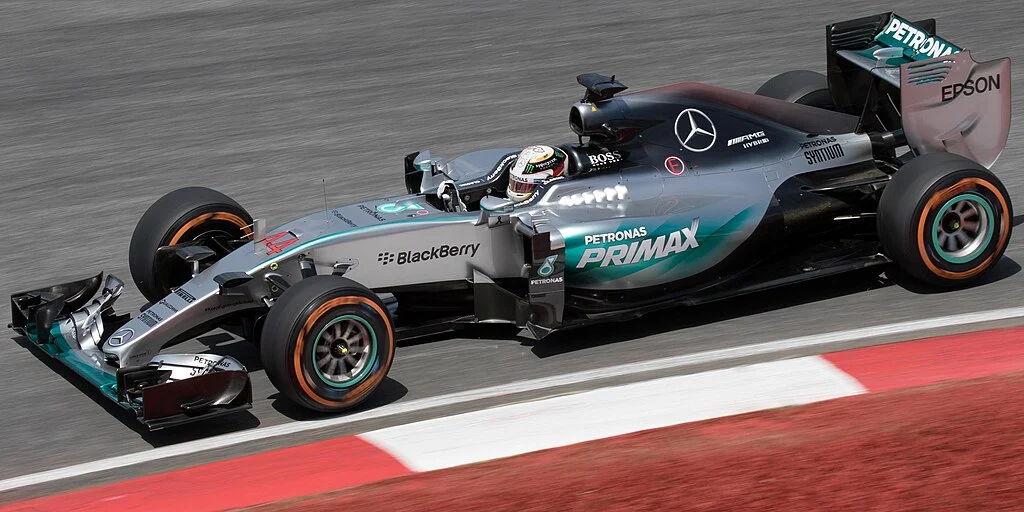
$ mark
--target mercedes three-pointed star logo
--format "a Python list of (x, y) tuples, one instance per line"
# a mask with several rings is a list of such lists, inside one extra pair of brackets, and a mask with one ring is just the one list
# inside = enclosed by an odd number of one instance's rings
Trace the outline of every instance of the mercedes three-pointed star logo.
[(134, 332), (131, 328), (125, 328), (116, 332), (108, 338), (106, 345), (113, 347), (120, 346), (132, 339)]
[(708, 150), (714, 145), (716, 138), (716, 130), (714, 124), (706, 114), (697, 109), (689, 108), (680, 112), (675, 123), (675, 133), (679, 141), (685, 149), (695, 152), (702, 152)]

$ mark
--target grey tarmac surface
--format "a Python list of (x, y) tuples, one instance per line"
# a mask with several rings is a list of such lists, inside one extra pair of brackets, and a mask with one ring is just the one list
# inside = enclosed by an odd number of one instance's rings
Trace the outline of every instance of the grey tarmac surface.
[[(977, 59), (1014, 58), (1013, 83), (1019, 82), (1024, 15), (1017, 2), (847, 2), (841, 7), (806, 1), (752, 3), (728, 0), (698, 6), (684, 2), (592, 2), (561, 5), (550, 2), (239, 1), (123, 2), (92, 0), (75, 2), (8, 1), (0, 5), (0, 252), (5, 269), (0, 295), (104, 270), (128, 279), (127, 248), (136, 220), (154, 199), (178, 186), (201, 184), (226, 192), (272, 226), (323, 207), (322, 177), (332, 204), (401, 192), (402, 156), (419, 148), (450, 156), (481, 147), (572, 141), (567, 122), (568, 106), (582, 95), (574, 76), (590, 70), (615, 75), (634, 90), (690, 79), (752, 92), (775, 73), (794, 68), (824, 70), (824, 24), (891, 9), (911, 19), (936, 16), (942, 37), (973, 50)], [(929, 293), (864, 274), (696, 308), (674, 310), (619, 325), (569, 332), (535, 345), (493, 328), (403, 345), (378, 403), (418, 398), (567, 372), (744, 344), (894, 322), (1022, 305), (1024, 242), (1016, 236), (989, 284), (957, 292)], [(227, 351), (254, 369), (255, 401), (252, 413), (167, 433), (146, 433), (97, 394), (53, 371), (61, 368), (15, 342), (11, 334), (0, 349), (0, 479), (237, 430), (310, 418), (280, 400), (245, 344), (217, 334), (175, 348), (182, 352)], [(176, 459), (49, 486), (48, 492), (334, 435), (338, 429)], [(1024, 205), (1024, 136), (1018, 120), (996, 169), (1015, 201)], [(136, 311), (142, 297), (132, 288), (118, 301), (121, 311)], [(365, 426), (373, 428), (410, 418), (396, 417)], [(1022, 114), (1022, 95), (1016, 94), (1014, 115)], [(3, 326), (11, 319), (6, 308), (0, 315)], [(0, 494), (0, 501), (27, 494)]]

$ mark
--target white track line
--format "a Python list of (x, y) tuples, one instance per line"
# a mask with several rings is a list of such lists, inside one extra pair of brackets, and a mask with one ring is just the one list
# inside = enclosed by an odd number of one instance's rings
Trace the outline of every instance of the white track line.
[(483, 388), (387, 405), (375, 409), (339, 417), (300, 422), (293, 422), (222, 435), (21, 476), (0, 481), (0, 492), (182, 455), (186, 455), (267, 438), (287, 435), (362, 421), (507, 395), (654, 371), (718, 362), (808, 348), (839, 342), (848, 342), (880, 336), (903, 334), (929, 329), (1010, 319), (1024, 317), (1024, 306), (896, 323), (787, 339), (626, 364), (617, 367), (577, 372)]
[(805, 404), (866, 393), (860, 382), (819, 356), (809, 356), (643, 381), (508, 405), (390, 427), (358, 435), (396, 458), (413, 471), (422, 472), (458, 466), (657, 428), (755, 411)]

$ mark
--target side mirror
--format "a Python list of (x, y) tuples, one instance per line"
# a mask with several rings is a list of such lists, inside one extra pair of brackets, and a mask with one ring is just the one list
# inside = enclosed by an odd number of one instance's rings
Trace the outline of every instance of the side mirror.
[(501, 224), (503, 217), (507, 222), (509, 213), (513, 212), (515, 203), (512, 200), (489, 195), (482, 198), (480, 202), (480, 215), (475, 225), (480, 225), (485, 224), (489, 227), (493, 227)]
[(482, 211), (486, 211), (492, 213), (504, 214), (511, 213), (514, 209), (515, 203), (510, 199), (487, 195), (480, 200), (480, 207)]
[(432, 187), (428, 178), (442, 173), (447, 163), (446, 159), (432, 157), (429, 150), (407, 154), (404, 163), (404, 179), (408, 193), (413, 194), (418, 194), (427, 191), (427, 188)]
[(422, 192), (423, 178), (424, 174), (421, 169), (424, 158), (429, 161), (430, 156), (429, 151), (409, 153), (404, 160), (404, 179), (407, 191), (411, 194), (416, 194)]
[(429, 149), (418, 153), (413, 162), (414, 168), (422, 172), (427, 172), (431, 170), (431, 162), (433, 161)]

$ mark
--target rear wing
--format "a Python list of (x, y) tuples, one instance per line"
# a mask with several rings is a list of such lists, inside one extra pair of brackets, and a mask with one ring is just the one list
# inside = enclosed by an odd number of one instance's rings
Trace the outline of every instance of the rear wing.
[(989, 168), (1005, 147), (1010, 125), (1010, 74), (1008, 58), (985, 62), (976, 62), (969, 51), (937, 35), (935, 19), (912, 22), (891, 12), (828, 25), (826, 35), (829, 88), (837, 110), (860, 117), (859, 132), (903, 132), (910, 147), (918, 154), (940, 151), (961, 154)]

